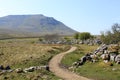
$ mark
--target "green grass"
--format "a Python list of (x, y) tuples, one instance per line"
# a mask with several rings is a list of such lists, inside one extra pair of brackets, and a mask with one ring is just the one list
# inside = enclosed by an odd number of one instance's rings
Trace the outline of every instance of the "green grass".
[(66, 66), (69, 66), (67, 67), (71, 66), (72, 63), (76, 61), (82, 56), (84, 55), (84, 53), (77, 51), (73, 51), (75, 52), (70, 53), (67, 55), (62, 59), (62, 63)]
[[(120, 78), (120, 67), (119, 69), (120, 65), (108, 66), (103, 66), (105, 67), (98, 65), (102, 62), (95, 63), (91, 63), (87, 62), (89, 63), (85, 63), (82, 67), (77, 69), (76, 72), (77, 73), (83, 76), (97, 80), (119, 80)], [(112, 69), (116, 67), (118, 70), (114, 71)]]
[[(11, 68), (13, 69), (20, 68), (24, 68), (22, 69), (27, 68), (33, 66), (39, 66), (48, 65), (49, 60), (55, 55), (61, 52), (61, 51), (65, 51), (70, 48), (68, 47), (70, 46), (62, 45), (45, 45), (37, 43), (35, 43), (39, 40), (37, 39), (12, 39), (8, 40), (1, 40), (0, 43), (0, 65), (1, 65), (5, 66), (10, 65)], [(56, 80), (61, 79), (57, 77), (50, 72), (49, 72), (45, 70), (38, 70), (36, 71), (35, 71), (31, 73), (21, 73), (19, 74), (15, 72), (9, 73), (5, 73), (1, 75), (0, 76), (0, 80), (5, 80), (7, 77), (7, 80), (35, 80), (33, 79), (39, 77), (38, 80)]]
[[(119, 80), (120, 78), (120, 65), (116, 65), (114, 62), (112, 67), (111, 65), (110, 67), (109, 63), (107, 64), (106, 64), (102, 61), (100, 60), (99, 62), (93, 63), (87, 61), (83, 66), (82, 64), (82, 67), (75, 68), (74, 71), (75, 72), (80, 75), (96, 80)], [(62, 61), (62, 65), (68, 66), (68, 67), (73, 65), (71, 64), (81, 58), (84, 54), (92, 51), (96, 49), (98, 47), (96, 46), (91, 46), (83, 45), (79, 45), (81, 46), (76, 46), (78, 47), (77, 51), (71, 52), (73, 53), (68, 54), (64, 57)], [(114, 71), (113, 69), (118, 69)]]
[(91, 51), (96, 49), (97, 46), (93, 46), (89, 47), (86, 45), (79, 45), (78, 47), (77, 45), (77, 50), (69, 54), (68, 54), (63, 58), (62, 63), (67, 66), (71, 66), (72, 63), (78, 60), (86, 53), (92, 52)]

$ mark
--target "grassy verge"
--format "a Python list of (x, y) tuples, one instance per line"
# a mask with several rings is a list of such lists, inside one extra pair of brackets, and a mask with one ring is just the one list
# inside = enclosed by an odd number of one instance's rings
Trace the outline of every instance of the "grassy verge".
[[(37, 42), (37, 39), (14, 39), (16, 40), (12, 39), (14, 40), (1, 40), (0, 43), (0, 65), (6, 66), (9, 65), (12, 69), (21, 68), (27, 68), (33, 66), (38, 66), (47, 65), (50, 59), (55, 55), (61, 52), (61, 51), (65, 51), (70, 47), (63, 45), (43, 45), (38, 43), (34, 43)], [(6, 80), (4, 79), (11, 80), (58, 80), (59, 78), (54, 75), (50, 72), (45, 70), (38, 70), (33, 72), (27, 73), (16, 73), (16, 72), (0, 74), (0, 80)]]
[[(113, 66), (109, 66), (109, 64), (106, 64), (102, 62), (104, 61), (100, 61), (95, 63), (87, 62), (81, 67), (73, 69), (75, 70), (73, 71), (80, 75), (90, 78), (91, 78), (95, 80), (119, 80), (120, 78), (120, 65), (118, 65), (114, 64)], [(72, 63), (76, 61), (82, 57), (80, 56), (82, 56), (86, 53), (90, 52), (96, 49), (97, 46), (89, 46), (85, 45), (76, 46), (79, 48), (76, 50), (76, 51), (66, 55), (63, 59), (62, 62), (63, 65), (68, 66), (68, 67), (72, 65)]]

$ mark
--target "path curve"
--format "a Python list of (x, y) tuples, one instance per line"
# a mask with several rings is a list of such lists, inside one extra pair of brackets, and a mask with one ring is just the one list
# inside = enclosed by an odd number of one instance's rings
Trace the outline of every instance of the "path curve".
[(63, 52), (55, 56), (50, 60), (49, 65), (50, 71), (52, 72), (57, 76), (65, 80), (90, 80), (90, 79), (83, 77), (74, 73), (67, 70), (68, 69), (61, 68), (59, 64), (60, 64), (62, 59), (64, 56), (65, 55), (76, 50), (78, 48), (76, 47), (71, 47), (71, 49), (65, 52)]

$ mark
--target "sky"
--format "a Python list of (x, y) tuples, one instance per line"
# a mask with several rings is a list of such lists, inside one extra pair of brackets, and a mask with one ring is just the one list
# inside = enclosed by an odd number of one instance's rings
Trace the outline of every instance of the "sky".
[(22, 15), (27, 14), (25, 15), (32, 14), (42, 14), (49, 17), (53, 17), (59, 21), (63, 22), (64, 24), (77, 31), (82, 32), (89, 32), (92, 34), (96, 34), (96, 35), (101, 33), (101, 31), (105, 31), (110, 30), (112, 25), (115, 23), (120, 23), (120, 0), (0, 0), (0, 17), (6, 16), (9, 15)]

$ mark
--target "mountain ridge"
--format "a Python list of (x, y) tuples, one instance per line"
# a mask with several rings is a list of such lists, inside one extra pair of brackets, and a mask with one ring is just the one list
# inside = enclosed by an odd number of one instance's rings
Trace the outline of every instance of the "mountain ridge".
[(7, 15), (9, 16), (0, 17), (0, 29), (5, 29), (3, 30), (7, 29), (8, 32), (8, 30), (12, 30), (12, 31), (8, 33), (13, 34), (15, 34), (11, 32), (14, 31), (15, 31), (17, 35), (17, 30), (20, 34), (21, 31), (21, 33), (25, 32), (23, 33), (29, 33), (27, 34), (31, 33), (38, 35), (54, 34), (65, 35), (71, 35), (75, 33), (76, 33), (76, 31), (67, 26), (61, 22), (57, 20), (52, 17), (48, 17), (41, 14), (36, 14), (38, 15)]

